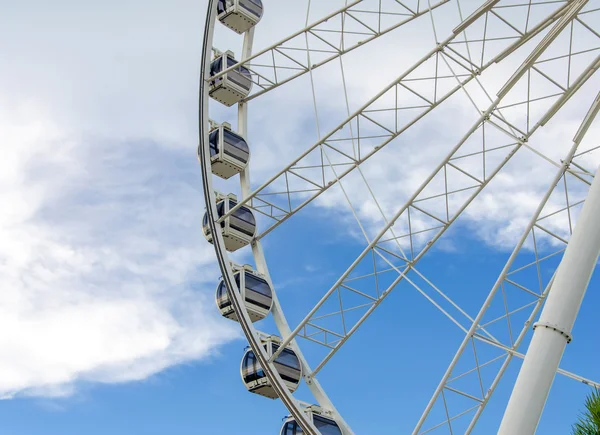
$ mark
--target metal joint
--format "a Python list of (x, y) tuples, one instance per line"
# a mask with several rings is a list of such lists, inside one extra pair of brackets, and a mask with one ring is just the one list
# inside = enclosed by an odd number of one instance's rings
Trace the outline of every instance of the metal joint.
[(539, 326), (554, 330), (554, 331), (558, 332), (566, 338), (567, 342), (567, 344), (571, 342), (572, 340), (572, 336), (570, 333), (563, 329), (559, 326), (558, 325), (546, 322), (536, 322), (533, 326), (534, 331), (538, 326)]

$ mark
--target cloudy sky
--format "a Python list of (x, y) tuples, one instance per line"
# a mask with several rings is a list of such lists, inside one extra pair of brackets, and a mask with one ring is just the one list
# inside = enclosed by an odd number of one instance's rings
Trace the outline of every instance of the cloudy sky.
[[(248, 419), (257, 402), (246, 396), (236, 376), (239, 355), (245, 344), (236, 325), (219, 317), (212, 300), (219, 273), (211, 246), (204, 241), (199, 226), (204, 208), (197, 157), (197, 83), (206, 1), (143, 2), (138, 0), (94, 2), (24, 0), (0, 5), (0, 139), (4, 151), (0, 166), (0, 358), (0, 414), (11, 435), (42, 433), (73, 434), (91, 431), (85, 418), (116, 434), (131, 425), (150, 433), (163, 427), (183, 432), (238, 434), (235, 428), (223, 428), (206, 416), (226, 417), (218, 401), (229, 400)], [(476, 256), (490, 260), (476, 272), (462, 272), (462, 284), (481, 288), (494, 280), (556, 170), (532, 151), (524, 150), (466, 212), (459, 229), (445, 238), (430, 267), (439, 283), (450, 280)], [(341, 190), (335, 188), (265, 242), (275, 284), (285, 295), (292, 319), (301, 319), (310, 306), (348, 265), (364, 243)], [(347, 117), (339, 63), (333, 62), (314, 73), (320, 131), (316, 129), (309, 75), (257, 99), (251, 110), (252, 180), (256, 187)], [(463, 93), (398, 140), (401, 145), (382, 152), (366, 164), (363, 170), (388, 218), (400, 207), (479, 115)], [(357, 108), (435, 45), (430, 18), (424, 18), (348, 55), (344, 60), (350, 111)], [(565, 155), (577, 126), (600, 86), (595, 76), (550, 125), (540, 131), (530, 145), (557, 162)], [(306, 23), (306, 1), (272, 4), (257, 35), (256, 48), (265, 47)], [(417, 340), (412, 344), (430, 356), (448, 347), (419, 394), (420, 402), (406, 412), (406, 428), (411, 427), (458, 343), (427, 345)], [(360, 220), (373, 233), (384, 223), (361, 178), (350, 175), (342, 185), (352, 192)], [(480, 79), (493, 94), (498, 91), (522, 56), (495, 67)], [(349, 388), (345, 379), (330, 373), (334, 401), (341, 396), (341, 410), (360, 410), (356, 402), (342, 397)], [(217, 28), (215, 46), (239, 53), (242, 41), (222, 26)], [(438, 34), (443, 34), (457, 16), (455, 1), (436, 16)], [(309, 22), (344, 5), (342, 0), (328, 0), (312, 7)], [(265, 421), (276, 430), (283, 408), (273, 403), (265, 404)], [(211, 103), (211, 118), (233, 121), (234, 112)], [(587, 154), (581, 163), (591, 171), (600, 165), (600, 152)], [(341, 355), (367, 365), (369, 360), (354, 347)], [(390, 393), (361, 380), (365, 396)], [(360, 416), (351, 422), (368, 433), (370, 418)], [(300, 235), (311, 231), (324, 237), (310, 242)], [(585, 376), (600, 378), (599, 370), (584, 366)], [(388, 309), (370, 331), (395, 315)], [(590, 321), (589, 344), (600, 325)], [(464, 12), (472, 10), (479, 2), (464, 1)], [(597, 139), (600, 128), (597, 122), (589, 136)], [(558, 220), (551, 224), (559, 233), (565, 224)], [(425, 314), (434, 312), (415, 296)], [(392, 432), (393, 425), (380, 425), (382, 433)], [(252, 433), (262, 433), (257, 419)], [(162, 421), (156, 411), (167, 407)], [(356, 338), (368, 343), (368, 332)], [(584, 147), (598, 146), (589, 138)], [(388, 407), (368, 411), (386, 413)], [(597, 13), (589, 19), (598, 25)], [(484, 291), (473, 300), (481, 302)]]

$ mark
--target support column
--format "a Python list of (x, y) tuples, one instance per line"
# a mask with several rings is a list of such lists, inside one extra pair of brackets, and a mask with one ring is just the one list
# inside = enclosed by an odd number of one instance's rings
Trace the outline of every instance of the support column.
[(534, 334), (500, 426), (498, 435), (533, 435), (536, 430), (558, 367), (566, 346), (571, 340), (571, 332), (600, 253), (600, 169), (598, 169), (565, 253), (557, 272), (539, 321), (534, 326)]

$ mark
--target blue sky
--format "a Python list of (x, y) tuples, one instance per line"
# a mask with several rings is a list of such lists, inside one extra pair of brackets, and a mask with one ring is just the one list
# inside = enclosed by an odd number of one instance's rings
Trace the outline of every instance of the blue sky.
[[(0, 49), (5, 60), (0, 68), (0, 138), (6, 147), (0, 165), (0, 272), (0, 382), (0, 435), (59, 434), (193, 433), (227, 435), (276, 433), (286, 412), (282, 404), (246, 393), (238, 375), (245, 343), (235, 323), (220, 318), (212, 300), (219, 273), (212, 250), (200, 233), (203, 209), (200, 172), (196, 158), (197, 77), (206, 2), (182, 0), (161, 4), (135, 0), (88, 5), (69, 0), (48, 3), (30, 0), (3, 7), (0, 22)], [(320, 380), (357, 434), (410, 433), (462, 338), (462, 333), (413, 289), (401, 284), (323, 371)], [(472, 314), (476, 314), (555, 170), (524, 149), (418, 268)], [(272, 233), (265, 241), (266, 259), (290, 324), (298, 322), (365, 246), (339, 190), (333, 189), (318, 202)], [(459, 96), (398, 140), (401, 145), (364, 166), (387, 213), (393, 213), (478, 115)], [(253, 182), (257, 185), (317, 139), (306, 77), (260, 99), (250, 110)], [(354, 109), (433, 46), (431, 30), (419, 23), (374, 42), (371, 51), (357, 50), (347, 60), (350, 106)], [(600, 276), (595, 274), (562, 367), (600, 381), (597, 308), (600, 301)], [(531, 145), (557, 160), (564, 155), (579, 121), (600, 86), (596, 76)], [(538, 434), (566, 434), (580, 409), (587, 387), (558, 376)], [(331, 66), (315, 73), (322, 132), (326, 132), (344, 118), (345, 110), (336, 69)], [(257, 49), (303, 25), (306, 4), (293, 4), (282, 22), (283, 5), (273, 6), (263, 24), (270, 32), (257, 33)], [(515, 360), (475, 433), (488, 434), (495, 431), (519, 366)], [(382, 224), (353, 178), (348, 178), (370, 232)], [(241, 41), (219, 26), (216, 45), (239, 52)], [(485, 79), (496, 90), (512, 70), (496, 66)], [(235, 112), (211, 104), (211, 117), (232, 121)], [(386, 55), (408, 36), (419, 42), (402, 46), (402, 56)], [(321, 350), (301, 342), (309, 359), (316, 360)], [(592, 168), (600, 164), (598, 151), (585, 162)], [(344, 2), (333, 0), (319, 7), (335, 9)], [(296, 395), (309, 401), (305, 386)], [(274, 331), (270, 319), (259, 327)], [(597, 137), (598, 122), (589, 136)]]

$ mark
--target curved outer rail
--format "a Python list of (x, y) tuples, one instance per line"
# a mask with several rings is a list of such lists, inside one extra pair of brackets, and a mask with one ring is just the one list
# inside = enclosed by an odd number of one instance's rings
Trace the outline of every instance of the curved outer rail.
[[(199, 93), (199, 153), (203, 182), (203, 189), (207, 210), (209, 226), (213, 236), (213, 243), (217, 258), (228, 293), (241, 327), (251, 347), (277, 394), (307, 435), (319, 435), (319, 432), (303, 411), (303, 407), (291, 394), (265, 352), (257, 332), (249, 317), (239, 291), (236, 286), (231, 265), (221, 232), (218, 229), (215, 191), (212, 186), (212, 177), (208, 137), (209, 124), (208, 109), (209, 94), (208, 83), (210, 72), (211, 52), (216, 20), (217, 4), (216, 0), (209, 0), (205, 28), (200, 72)], [(352, 431), (339, 414), (316, 379), (312, 377), (307, 384), (320, 406), (328, 411), (347, 435), (353, 435)], [(273, 292), (273, 305), (272, 312), (277, 327), (284, 338), (290, 334), (291, 330), (284, 316), (275, 292)], [(269, 284), (273, 287), (260, 241), (254, 241), (251, 246), (258, 271), (264, 274)], [(247, 103), (238, 106), (238, 131), (245, 136), (247, 132)], [(249, 57), (252, 48), (253, 30), (249, 30), (244, 37), (243, 58)], [(302, 365), (303, 373), (310, 373), (311, 369), (296, 343), (293, 340), (290, 344), (298, 356)], [(250, 183), (249, 167), (241, 175), (241, 188), (244, 196), (248, 195)]]

